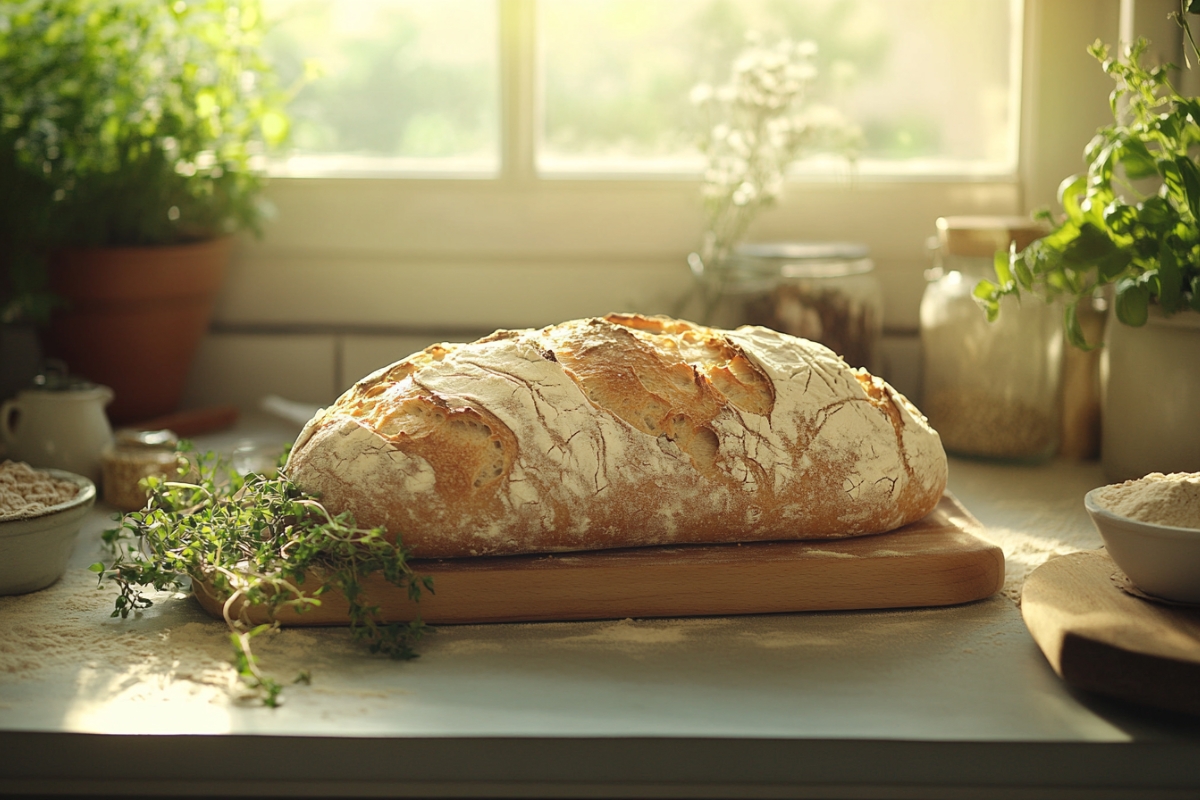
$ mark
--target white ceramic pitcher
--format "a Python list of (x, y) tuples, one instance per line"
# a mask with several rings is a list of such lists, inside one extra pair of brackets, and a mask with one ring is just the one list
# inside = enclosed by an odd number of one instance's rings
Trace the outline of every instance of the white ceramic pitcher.
[(106, 386), (86, 385), (58, 390), (37, 388), (24, 390), (0, 407), (0, 438), (5, 444), (7, 458), (25, 462), (34, 467), (61, 469), (87, 477), (98, 484), (101, 474), (100, 463), (102, 452), (112, 444), (113, 432), (103, 409), (113, 398), (113, 391)]

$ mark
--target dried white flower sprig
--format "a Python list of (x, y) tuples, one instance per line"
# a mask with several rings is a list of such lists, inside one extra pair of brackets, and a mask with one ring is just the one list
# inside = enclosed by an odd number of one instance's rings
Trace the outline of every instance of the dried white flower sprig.
[(767, 46), (753, 33), (747, 37), (747, 46), (734, 61), (729, 82), (716, 88), (704, 83), (693, 88), (690, 99), (706, 113), (708, 124), (699, 145), (707, 160), (703, 187), (706, 221), (700, 257), (706, 269), (719, 266), (726, 260), (760, 210), (773, 204), (782, 193), (788, 166), (805, 152), (829, 151), (854, 159), (862, 132), (833, 107), (807, 102), (807, 92), (817, 76), (815, 61), (817, 46), (812, 42), (781, 41)]

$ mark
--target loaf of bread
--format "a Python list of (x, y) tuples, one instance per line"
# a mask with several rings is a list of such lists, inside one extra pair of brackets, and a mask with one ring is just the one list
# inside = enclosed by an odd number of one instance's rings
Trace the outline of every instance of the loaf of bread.
[(822, 345), (756, 326), (722, 331), (664, 317), (611, 315), (563, 323), (540, 330), (500, 331), (470, 344), (438, 344), (366, 377), (308, 423), (290, 454), (286, 473), (335, 513), (349, 510), (362, 525), (387, 527), (418, 557), (454, 557), (601, 549), (632, 546), (831, 538), (885, 532), (920, 518), (932, 510), (944, 491), (948, 465), (938, 435), (910, 403), (881, 379), (852, 368)]

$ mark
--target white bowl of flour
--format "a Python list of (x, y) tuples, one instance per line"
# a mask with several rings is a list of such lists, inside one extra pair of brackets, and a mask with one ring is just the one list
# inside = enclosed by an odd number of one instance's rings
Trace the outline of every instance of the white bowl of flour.
[(1142, 478), (1095, 489), (1085, 495), (1085, 506), (1102, 537), (1110, 556), (1136, 586), (1148, 594), (1179, 602), (1200, 603), (1200, 473), (1152, 473)]
[(49, 469), (35, 470), (20, 462), (6, 461), (0, 464), (0, 595), (20, 594), (35, 591), (53, 583), (64, 573), (84, 518), (95, 503), (96, 491), (94, 484), (85, 477), (61, 470)]

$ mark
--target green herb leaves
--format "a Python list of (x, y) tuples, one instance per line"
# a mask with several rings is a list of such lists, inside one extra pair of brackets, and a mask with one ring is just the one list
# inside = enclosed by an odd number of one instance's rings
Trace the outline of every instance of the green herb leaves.
[[(1099, 289), (1111, 286), (1117, 318), (1126, 325), (1145, 325), (1152, 306), (1169, 315), (1188, 308), (1200, 310), (1200, 166), (1193, 151), (1200, 142), (1200, 101), (1179, 95), (1168, 81), (1168, 65), (1147, 67), (1140, 63), (1149, 44), (1143, 39), (1129, 47), (1123, 60), (1111, 58), (1107, 47), (1098, 42), (1088, 50), (1117, 84), (1110, 98), (1115, 123), (1100, 130), (1084, 150), (1088, 171), (1065, 180), (1058, 191), (1063, 213), (1052, 232), (1020, 252), (996, 255), (997, 282), (983, 281), (974, 293), (992, 320), (998, 315), (1002, 296), (1031, 292), (1048, 300), (1065, 299), (1064, 324), (1069, 341), (1085, 349), (1093, 345), (1085, 340), (1077, 318), (1078, 303), (1088, 302)], [(1185, 18), (1177, 16), (1180, 23), (1190, 35)]]
[(101, 585), (110, 581), (120, 590), (111, 616), (124, 618), (153, 604), (143, 592), (148, 586), (160, 591), (187, 588), (214, 593), (223, 600), (224, 618), (229, 627), (235, 665), (245, 685), (268, 705), (278, 705), (283, 684), (261, 670), (251, 647), (252, 639), (275, 626), (250, 624), (248, 608), (265, 605), (273, 618), (284, 607), (300, 612), (321, 602), (321, 596), (334, 587), (349, 601), (349, 622), (354, 639), (368, 643), (370, 651), (404, 659), (416, 657), (414, 645), (427, 629), (419, 619), (407, 624), (385, 624), (378, 621), (378, 607), (369, 605), (361, 590), (361, 578), (378, 571), (392, 584), (404, 588), (414, 602), (433, 588), (431, 578), (414, 576), (407, 560), (409, 552), (380, 529), (359, 528), (348, 514), (332, 515), (314, 498), (300, 491), (284, 474), (239, 476), (211, 453), (188, 461), (181, 456), (179, 480), (146, 479), (150, 497), (144, 510), (124, 515), (119, 526), (103, 534), (114, 556), (111, 565), (92, 564)]
[[(0, 3), (0, 209), (0, 241), (7, 257), (39, 258), (60, 247), (171, 244), (207, 239), (246, 229), (257, 231), (271, 211), (261, 195), (266, 178), (265, 156), (289, 134), (285, 105), (289, 98), (261, 53), (266, 29), (256, 0), (119, 0), (5, 0)], [(43, 320), (47, 313), (45, 293), (0, 274), (0, 315)]]
[(265, 174), (262, 157), (288, 134), (283, 108), (287, 98), (260, 52), (265, 29), (256, 0), (190, 0), (186, 3), (145, 0), (99, 3), (88, 0), (7, 0), (0, 13), (6, 46), (0, 53), (0, 170), (33, 178), (19, 204), (5, 207), (34, 218), (40, 245), (127, 245), (172, 243), (214, 237), (241, 228), (257, 229), (263, 213), (259, 198)]

